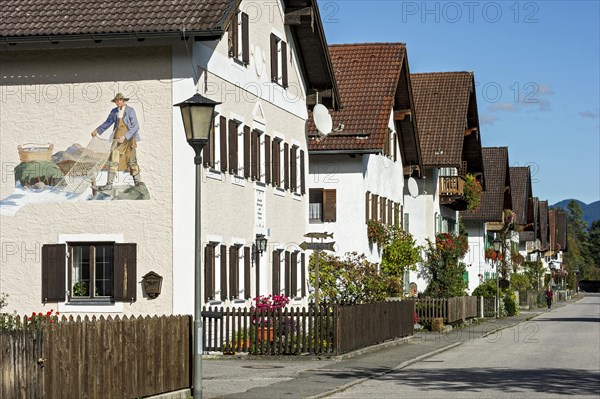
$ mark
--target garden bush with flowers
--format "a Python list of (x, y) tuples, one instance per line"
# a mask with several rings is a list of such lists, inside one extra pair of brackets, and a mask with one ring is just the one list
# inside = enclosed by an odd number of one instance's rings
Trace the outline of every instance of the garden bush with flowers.
[(10, 313), (2, 312), (2, 309), (8, 305), (8, 295), (4, 294), (0, 294), (0, 331), (30, 329), (36, 329), (45, 324), (57, 323), (59, 320), (59, 312), (55, 312), (53, 308), (44, 313), (40, 312), (33, 312), (30, 316), (22, 318), (16, 312)]
[(466, 265), (460, 261), (468, 251), (468, 241), (465, 235), (458, 235), (450, 233), (443, 233), (437, 235), (435, 244), (428, 240), (423, 271), (428, 282), (424, 295), (439, 298), (446, 298), (464, 296), (467, 285), (463, 277), (466, 270)]

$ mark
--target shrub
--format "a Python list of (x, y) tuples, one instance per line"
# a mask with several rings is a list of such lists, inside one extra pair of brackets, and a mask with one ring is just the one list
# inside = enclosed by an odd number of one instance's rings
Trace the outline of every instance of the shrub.
[(518, 305), (516, 302), (516, 295), (512, 292), (506, 292), (504, 295), (504, 307), (506, 312), (508, 316), (513, 316), (518, 314), (519, 313), (518, 309)]
[(489, 279), (477, 287), (475, 289), (472, 294), (472, 296), (478, 296), (488, 298), (495, 298), (497, 290), (496, 284), (496, 280)]
[(467, 174), (465, 177), (464, 191), (464, 195), (467, 202), (467, 210), (473, 210), (477, 209), (480, 203), (481, 198), (482, 188), (481, 183), (471, 174)]

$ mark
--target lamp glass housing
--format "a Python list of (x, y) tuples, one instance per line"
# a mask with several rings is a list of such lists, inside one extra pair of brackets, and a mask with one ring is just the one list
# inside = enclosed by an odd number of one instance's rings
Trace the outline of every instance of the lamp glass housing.
[(195, 141), (207, 141), (214, 129), (214, 110), (216, 105), (221, 104), (204, 97), (199, 94), (195, 94), (194, 96), (176, 105), (180, 107), (186, 138), (188, 142)]
[(267, 246), (267, 239), (263, 236), (259, 236), (256, 238), (256, 242), (257, 250), (261, 253), (262, 253), (266, 250)]
[(497, 252), (499, 252), (501, 249), (502, 241), (495, 239), (493, 242), (494, 251)]

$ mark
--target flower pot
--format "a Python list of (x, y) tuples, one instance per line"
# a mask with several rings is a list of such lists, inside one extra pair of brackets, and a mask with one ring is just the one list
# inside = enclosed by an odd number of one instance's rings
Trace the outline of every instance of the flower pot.
[(271, 326), (267, 327), (263, 327), (259, 326), (258, 329), (257, 334), (257, 338), (259, 342), (265, 341), (268, 342), (273, 342), (275, 337), (275, 332), (274, 327)]

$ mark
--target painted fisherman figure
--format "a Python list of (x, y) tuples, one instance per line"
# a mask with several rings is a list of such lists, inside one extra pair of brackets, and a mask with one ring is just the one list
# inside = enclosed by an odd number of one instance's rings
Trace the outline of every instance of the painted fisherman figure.
[(136, 185), (141, 184), (141, 178), (140, 169), (137, 162), (136, 152), (137, 142), (140, 141), (139, 126), (135, 111), (133, 108), (124, 104), (130, 99), (124, 97), (122, 93), (118, 93), (111, 101), (118, 106), (111, 110), (105, 122), (98, 127), (91, 133), (92, 137), (103, 134), (109, 127), (114, 126), (110, 138), (112, 141), (112, 149), (108, 161), (109, 169), (106, 185), (99, 187), (99, 191), (108, 191), (112, 190), (114, 178), (118, 170), (124, 170), (128, 169)]

